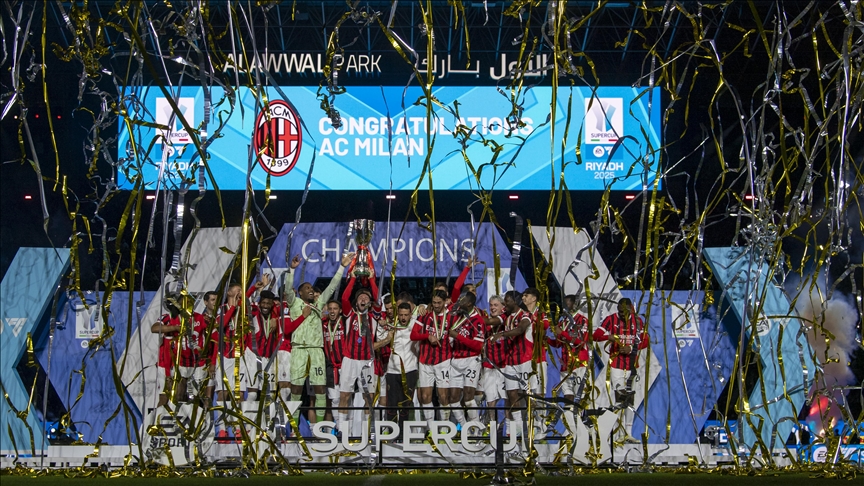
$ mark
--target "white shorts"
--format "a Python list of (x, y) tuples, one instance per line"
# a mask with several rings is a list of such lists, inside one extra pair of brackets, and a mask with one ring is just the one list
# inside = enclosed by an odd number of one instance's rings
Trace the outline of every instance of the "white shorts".
[[(222, 358), (216, 362), (215, 371), (216, 381), (215, 385), (216, 391), (222, 391), (233, 392), (235, 384), (235, 358)], [(245, 392), (247, 383), (246, 376), (247, 374), (246, 363), (244, 359), (240, 359), (239, 374), (240, 393)], [(226, 385), (227, 378), (227, 387)]]
[(272, 366), (268, 369), (269, 358), (255, 355), (249, 348), (245, 353), (245, 358), (247, 371), (246, 376), (247, 384), (247, 388), (255, 389), (259, 390), (263, 389), (263, 384), (265, 380), (270, 382), (268, 389), (272, 391), (275, 389), (275, 371)]
[(585, 390), (582, 385), (587, 373), (587, 367), (578, 367), (568, 374), (568, 372), (562, 372), (562, 381), (559, 390), (559, 396), (575, 396), (579, 391), (584, 395)]
[(331, 387), (327, 389), (327, 397), (331, 404), (335, 402), (338, 407), (338, 402), (341, 398), (341, 394), (338, 387)]
[(434, 385), (441, 389), (450, 388), (451, 368), (451, 361), (447, 360), (435, 365), (419, 364), (419, 368), (418, 387), (423, 388), (430, 388)]
[(496, 402), (507, 397), (505, 386), (505, 379), (500, 369), (484, 368), (482, 371), (481, 387), (488, 405)]
[[(209, 376), (209, 368), (204, 366), (187, 367), (181, 366), (179, 368), (179, 376), (187, 380), (187, 393), (190, 394), (196, 395), (205, 387), (205, 381)], [(208, 385), (212, 386), (212, 382), (208, 381)]]
[(183, 366), (179, 366), (179, 374), (181, 378), (190, 379), (190, 378), (196, 381), (203, 381), (207, 377), (209, 372), (208, 368), (203, 366), (187, 367)]
[(277, 350), (277, 362), (273, 363), (278, 367), (274, 371), (272, 365), (270, 371), (277, 373), (277, 382), (290, 382), (290, 360), (291, 354), (289, 351)]
[(480, 378), (482, 365), (480, 356), (475, 357), (461, 358), (453, 358), (451, 361), (451, 368), (450, 387), (455, 389), (464, 388), (477, 388)]
[(372, 361), (366, 361), (356, 360), (349, 358), (343, 358), (340, 373), (339, 391), (346, 393), (353, 393), (355, 385), (358, 384), (361, 392), (374, 392), (375, 381), (373, 381), (374, 373)]
[[(615, 392), (617, 391), (626, 392), (627, 386), (627, 380), (631, 374), (630, 370), (623, 370), (612, 367), (610, 370), (610, 381), (612, 392), (612, 397), (613, 403), (617, 403)], [(638, 368), (637, 373), (631, 388), (631, 392), (637, 385), (641, 377)]]
[(505, 381), (505, 389), (509, 391), (513, 390), (532, 391), (539, 389), (539, 383), (538, 376), (533, 373), (532, 361), (528, 361), (517, 365), (508, 365), (503, 370)]

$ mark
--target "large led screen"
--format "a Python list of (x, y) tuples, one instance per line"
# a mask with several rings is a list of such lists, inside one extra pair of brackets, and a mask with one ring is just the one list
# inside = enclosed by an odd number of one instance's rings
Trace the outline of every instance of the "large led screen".
[[(507, 190), (548, 190), (559, 183), (562, 167), (569, 190), (635, 189), (652, 180), (660, 162), (660, 90), (624, 87), (558, 89), (553, 115), (551, 87), (530, 87), (520, 92), (496, 87), (434, 87), (433, 116), (427, 121), (426, 100), (420, 88), (388, 87), (353, 87), (336, 96), (333, 104), (342, 126), (336, 129), (317, 95), (318, 87), (267, 87), (268, 111), (263, 110), (250, 89), (241, 88), (233, 101), (221, 88), (212, 89), (208, 111), (202, 87), (183, 87), (173, 93), (177, 112), (159, 88), (140, 88), (134, 116), (121, 120), (118, 148), (122, 157), (138, 158), (146, 187), (152, 189), (162, 173), (164, 186), (174, 187), (197, 176), (202, 152), (219, 189), (245, 189), (250, 168), (252, 188), (264, 188), (268, 178), (272, 190), (302, 190), (312, 166), (311, 190), (403, 190), (416, 188), (428, 158), (434, 190), (502, 189)], [(198, 151), (176, 112), (182, 113), (188, 127), (201, 131), (202, 150)], [(120, 186), (129, 188), (134, 174), (119, 174)], [(428, 178), (422, 181), (421, 189), (428, 188)], [(211, 113), (205, 125), (205, 110)]]

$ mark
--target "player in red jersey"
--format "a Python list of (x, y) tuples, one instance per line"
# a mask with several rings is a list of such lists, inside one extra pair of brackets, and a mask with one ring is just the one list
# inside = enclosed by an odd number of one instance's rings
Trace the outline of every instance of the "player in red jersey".
[(373, 300), (372, 291), (366, 288), (359, 288), (354, 294), (353, 304), (348, 300), (349, 293), (353, 287), (355, 277), (352, 276), (343, 295), (343, 311), (346, 317), (345, 335), (343, 339), (343, 359), (341, 364), (339, 385), (341, 410), (338, 414), (337, 428), (344, 433), (348, 433), (352, 430), (348, 411), (343, 409), (349, 406), (356, 384), (363, 395), (367, 407), (371, 406), (370, 394), (375, 393), (375, 383), (373, 379), (374, 366), (373, 359), (374, 352), (387, 344), (386, 335), (382, 337), (377, 323), (370, 312)]
[[(390, 340), (375, 347), (373, 355), (373, 382), (372, 387), (377, 395), (376, 407), (387, 407), (387, 390), (385, 377), (392, 350)], [(375, 277), (374, 268), (370, 268), (372, 274), (368, 277), (372, 299), (369, 311), (371, 317), (378, 325), (379, 332), (384, 336), (393, 329), (395, 315), (392, 311), (392, 301), (383, 302), (379, 301), (379, 293)], [(386, 410), (380, 409), (378, 419), (383, 420), (386, 415)]]
[(558, 387), (564, 398), (570, 402), (580, 398), (576, 396), (584, 385), (584, 381), (590, 356), (588, 348), (588, 321), (586, 316), (580, 312), (577, 305), (578, 297), (574, 295), (568, 295), (564, 297), (565, 311), (559, 320), (558, 325), (552, 327), (553, 337), (548, 337), (547, 340), (550, 346), (561, 349), (561, 381)]
[(218, 339), (213, 339), (213, 333), (217, 332), (218, 326), (218, 306), (219, 296), (216, 291), (209, 291), (204, 294), (203, 299), (205, 310), (202, 315), (207, 325), (207, 329), (210, 334), (210, 338), (205, 344), (204, 352), (206, 357), (205, 364), (207, 368), (207, 384), (205, 390), (205, 397), (208, 403), (212, 403), (215, 387), (215, 368), (214, 364), (218, 355)]
[[(223, 402), (228, 401), (230, 394), (237, 388), (240, 394), (238, 399), (242, 400), (246, 389), (246, 381), (247, 368), (245, 358), (244, 360), (247, 342), (246, 336), (238, 336), (241, 318), (239, 308), (240, 300), (242, 296), (242, 287), (237, 283), (230, 285), (226, 293), (225, 303), (220, 307), (217, 318), (218, 325), (222, 328), (214, 331), (213, 338), (219, 345), (218, 359), (215, 363), (217, 400)], [(235, 354), (235, 346), (239, 342), (238, 350)]]
[[(160, 346), (159, 359), (156, 366), (161, 369), (159, 375), (167, 378), (173, 376), (176, 380), (176, 398), (181, 401), (187, 401), (190, 378), (192, 382), (192, 392), (197, 395), (200, 385), (206, 381), (209, 362), (203, 351), (207, 340), (207, 324), (202, 315), (196, 312), (188, 313), (192, 306), (192, 299), (189, 295), (168, 296), (166, 306), (170, 312), (161, 317), (159, 321), (151, 326), (151, 332), (163, 334), (163, 340)], [(169, 388), (174, 386), (173, 380), (167, 380), (162, 386), (158, 406), (166, 405), (169, 395)]]
[[(590, 360), (588, 332), (588, 321), (585, 315), (580, 312), (577, 303), (579, 298), (575, 295), (567, 295), (564, 299), (565, 308), (556, 326), (552, 326), (553, 337), (547, 337), (548, 344), (553, 347), (561, 349), (561, 362), (560, 366), (561, 380), (555, 389), (556, 396), (563, 396), (568, 403), (579, 403), (583, 395), (587, 371), (587, 366)], [(575, 411), (576, 405), (568, 408)], [(551, 425), (557, 422), (557, 418)]]
[[(212, 356), (208, 355), (207, 344), (209, 340), (208, 325), (206, 320), (202, 314), (193, 311), (191, 320), (187, 321), (187, 328), (180, 327), (180, 364), (179, 368), (181, 380), (180, 387), (182, 397), (198, 397), (203, 391), (209, 375), (209, 369)], [(191, 309), (192, 297), (185, 297)]]
[(340, 397), (339, 388), (339, 371), (341, 367), (343, 356), (343, 339), (345, 335), (345, 325), (340, 302), (331, 299), (327, 304), (325, 317), (322, 321), (324, 345), (324, 351), (326, 360), (327, 394), (330, 407), (324, 419), (332, 422), (334, 410), (338, 409)]
[(162, 315), (159, 320), (151, 326), (151, 332), (161, 334), (161, 338), (157, 361), (157, 387), (160, 391), (157, 407), (167, 405), (169, 397), (172, 393), (173, 383), (173, 371), (177, 347), (177, 338), (180, 327), (180, 311), (170, 300), (166, 299), (163, 304), (169, 312)]
[[(545, 335), (550, 326), (549, 320), (545, 314), (539, 310), (539, 303), (540, 293), (535, 287), (529, 287), (522, 292), (522, 302), (525, 309), (525, 313), (531, 321), (530, 335), (524, 335), (524, 341), (531, 340), (532, 364), (532, 372), (530, 381), (530, 390), (533, 395), (544, 397), (548, 388), (547, 381), (547, 356)], [(536, 439), (543, 432), (547, 411), (541, 405), (534, 408), (533, 422)]]
[(536, 369), (536, 380), (531, 383), (531, 391), (536, 395), (545, 396), (547, 387), (547, 355), (545, 345), (545, 340), (542, 339), (550, 325), (548, 317), (539, 310), (539, 291), (533, 287), (529, 287), (522, 292), (522, 301), (526, 315), (530, 318), (532, 326), (530, 335), (525, 335), (524, 340), (531, 349), (532, 357), (532, 361), (537, 364)]
[(269, 290), (260, 291), (258, 304), (252, 306), (250, 318), (251, 335), (247, 339), (247, 365), (249, 369), (247, 387), (251, 401), (253, 394), (257, 398), (260, 388), (272, 392), (276, 391), (277, 375), (281, 374), (279, 368), (290, 356), (280, 361), (277, 357), (277, 351), (290, 352), (290, 335), (303, 321), (310, 311), (306, 310), (295, 320), (291, 320), (289, 316), (283, 315), (284, 304), (276, 302), (276, 296)]
[(470, 407), (467, 411), (469, 421), (479, 421), (479, 412), (475, 399), (476, 389), (479, 382), (482, 366), (481, 352), (484, 344), (485, 324), (484, 320), (475, 307), (476, 297), (472, 292), (465, 291), (455, 302), (455, 308), (452, 312), (454, 318), (448, 334), (452, 340), (453, 356), (451, 360), (450, 391), (448, 399), (454, 417), (459, 425), (464, 426), (466, 422), (463, 406)]
[[(284, 402), (290, 401), (291, 387), (290, 372), (291, 350), (292, 350), (290, 333), (297, 327), (291, 325), (289, 306), (269, 290), (261, 290), (271, 288), (272, 276), (265, 272), (261, 277), (247, 293), (250, 297), (255, 291), (259, 291), (259, 301), (266, 291), (272, 298), (271, 314), (277, 321), (279, 328), (277, 347), (275, 351), (275, 360), (270, 363), (271, 354), (267, 354), (268, 361), (249, 376), (255, 383), (260, 383), (257, 376), (265, 377), (271, 380), (276, 379), (276, 390)], [(290, 265), (292, 270), (298, 265), (300, 261), (292, 261)], [(254, 362), (252, 356), (250, 355), (248, 360), (249, 364)], [(284, 329), (287, 323), (289, 329)], [(249, 322), (254, 325), (254, 320)], [(254, 386), (250, 391), (254, 391)]]
[(594, 341), (609, 341), (609, 379), (617, 406), (622, 412), (621, 422), (626, 436), (622, 438), (625, 443), (639, 443), (640, 441), (632, 437), (631, 430), (635, 411), (633, 407), (633, 383), (637, 379), (639, 351), (649, 346), (649, 337), (645, 329), (644, 322), (636, 313), (632, 301), (627, 298), (622, 298), (618, 304), (618, 312), (606, 317), (600, 327), (594, 331), (593, 337)]
[(435, 417), (432, 401), (432, 388), (436, 386), (443, 421), (449, 420), (449, 396), (451, 365), (452, 350), (449, 335), (452, 317), (446, 310), (447, 293), (439, 289), (433, 292), (431, 304), (431, 311), (426, 313), (415, 323), (411, 333), (411, 340), (419, 342), (418, 352), (419, 356), (418, 399), (424, 418), (428, 422), (434, 421)]
[(516, 427), (517, 434), (521, 433), (521, 426), (515, 425), (523, 422), (522, 411), (525, 407), (524, 399), (527, 392), (537, 386), (534, 381), (538, 378), (532, 367), (533, 351), (533, 327), (530, 315), (520, 309), (521, 296), (519, 292), (511, 290), (505, 294), (504, 303), (506, 312), (498, 318), (499, 323), (503, 323), (503, 330), (495, 334), (492, 339), (492, 343), (508, 339), (507, 364), (503, 371), (512, 419), (511, 426)]
[[(506, 367), (507, 351), (507, 340), (493, 340), (492, 338), (498, 331), (502, 322), (500, 318), (504, 312), (504, 298), (498, 294), (489, 298), (489, 318), (485, 319), (485, 333), (487, 338), (486, 343), (481, 382), (481, 387), (487, 407), (496, 407), (499, 401), (503, 399), (506, 401), (507, 395), (504, 376), (502, 370)], [(497, 417), (497, 410), (491, 409), (486, 411), (489, 422)]]

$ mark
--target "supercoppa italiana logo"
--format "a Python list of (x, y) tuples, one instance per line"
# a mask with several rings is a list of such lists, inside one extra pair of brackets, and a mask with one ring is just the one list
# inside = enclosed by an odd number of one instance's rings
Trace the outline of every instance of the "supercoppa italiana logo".
[(269, 103), (267, 109), (258, 114), (253, 137), (253, 146), (260, 165), (265, 171), (274, 176), (283, 176), (293, 169), (300, 156), (302, 145), (302, 132), (299, 116), (287, 102), (282, 100), (274, 100)]

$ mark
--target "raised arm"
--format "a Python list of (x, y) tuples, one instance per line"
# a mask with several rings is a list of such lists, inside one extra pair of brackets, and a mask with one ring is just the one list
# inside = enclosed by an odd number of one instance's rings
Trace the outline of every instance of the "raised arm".
[(250, 299), (255, 292), (265, 288), (269, 287), (272, 281), (272, 276), (267, 273), (263, 273), (260, 280), (257, 280), (247, 291), (245, 296)]
[(295, 255), (290, 263), (287, 276), (285, 282), (285, 287), (283, 290), (283, 298), (287, 305), (291, 307), (296, 297), (296, 294), (294, 288), (294, 272), (301, 262), (299, 255)]
[[(335, 273), (327, 287), (323, 291), (319, 297), (318, 302), (318, 307), (321, 308), (328, 302), (336, 291), (341, 282), (344, 270), (351, 260), (353, 254), (345, 254), (340, 261), (340, 267)], [(345, 300), (345, 296), (343, 293), (343, 305)], [(349, 285), (353, 284), (349, 280)], [(348, 297), (350, 301), (350, 293)]]
[(373, 304), (378, 302), (379, 291), (376, 280), (373, 268), (373, 273), (370, 279), (370, 287), (372, 295), (372, 300)]
[(351, 276), (348, 280), (345, 290), (343, 292), (341, 301), (342, 305), (343, 314), (347, 315), (348, 311), (352, 309), (351, 300), (351, 296), (356, 278)]
[(451, 294), (451, 301), (456, 302), (461, 294), (462, 288), (469, 272), (469, 270), (474, 266), (473, 257), (469, 257), (467, 262), (460, 275), (454, 284), (453, 290)]

